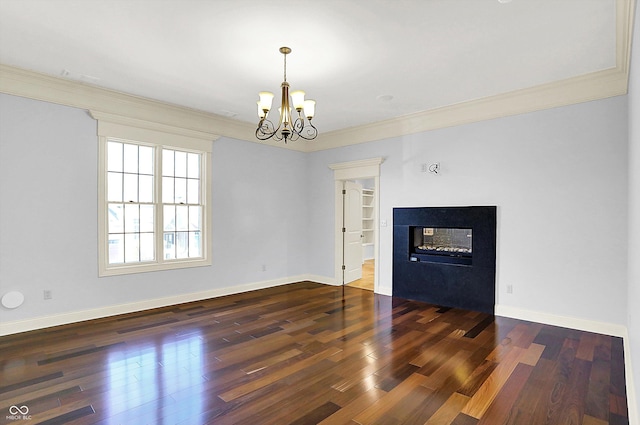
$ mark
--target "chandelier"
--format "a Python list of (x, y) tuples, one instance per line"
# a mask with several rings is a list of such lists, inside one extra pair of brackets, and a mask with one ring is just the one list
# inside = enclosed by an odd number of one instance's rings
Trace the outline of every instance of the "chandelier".
[[(311, 123), (315, 112), (315, 100), (304, 100), (305, 92), (300, 90), (291, 92), (291, 103), (289, 99), (289, 86), (286, 76), (286, 57), (292, 50), (288, 47), (282, 47), (278, 50), (284, 55), (284, 80), (281, 85), (281, 106), (279, 109), (279, 119), (277, 127), (268, 119), (272, 104), (274, 94), (270, 92), (259, 92), (260, 100), (257, 100), (259, 121), (255, 134), (259, 140), (266, 140), (272, 138), (278, 141), (284, 140), (284, 144), (289, 140), (294, 141), (301, 137), (307, 140), (312, 140), (316, 138), (318, 133), (316, 127)], [(293, 116), (291, 104), (292, 105), (297, 113), (297, 118)]]

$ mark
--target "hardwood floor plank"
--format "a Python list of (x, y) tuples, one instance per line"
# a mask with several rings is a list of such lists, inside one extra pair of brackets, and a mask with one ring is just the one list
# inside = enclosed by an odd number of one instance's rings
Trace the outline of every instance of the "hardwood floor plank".
[(584, 415), (582, 425), (608, 425), (609, 423), (608, 421), (604, 421), (590, 416), (588, 415)]
[(494, 322), (495, 318), (494, 316), (490, 315), (489, 315), (464, 334), (464, 337), (469, 338), (473, 338), (477, 337), (480, 332), (481, 332)]
[(298, 371), (308, 367), (340, 351), (340, 349), (332, 348), (328, 348), (327, 350), (292, 364), (272, 373), (234, 388), (219, 395), (219, 397), (225, 401), (230, 401), (275, 382)]
[(7, 385), (0, 386), (0, 394), (7, 393), (20, 389), (43, 383), (63, 377), (63, 372), (60, 371), (50, 374), (33, 378)]
[(493, 425), (506, 423), (513, 410), (513, 406), (524, 386), (531, 374), (533, 367), (527, 364), (519, 363), (515, 368), (513, 372), (480, 419), (477, 425)]
[[(537, 407), (533, 415), (533, 419), (534, 423), (543, 421), (552, 425), (558, 423), (559, 417), (562, 413), (562, 405), (563, 401), (568, 395), (569, 387), (568, 387), (575, 357), (579, 344), (579, 340), (570, 338), (566, 338), (558, 350), (553, 372), (546, 377), (546, 382), (544, 387), (546, 390)], [(542, 356), (547, 353), (546, 349)]]
[(450, 424), (454, 425), (503, 424), (562, 424), (582, 420), (585, 425), (628, 425), (622, 339), (375, 294), (361, 289), (303, 282), (266, 289), (9, 336), (0, 338), (0, 423), (14, 406), (28, 406), (33, 418), (30, 423), (69, 423), (74, 425), (148, 423), (239, 425), (311, 423), (357, 425), (368, 424)]
[(427, 380), (426, 376), (415, 373), (406, 379), (399, 385), (380, 399), (373, 405), (363, 411), (354, 418), (354, 421), (362, 425), (373, 424), (378, 420), (388, 414), (406, 397), (410, 397), (412, 393), (421, 389), (422, 384)]
[(509, 378), (516, 367), (525, 350), (519, 347), (513, 347), (505, 357), (499, 360), (501, 360), (493, 371), (467, 404), (461, 412), (478, 419), (481, 419), (483, 415), (494, 400), (505, 383)]
[(458, 390), (457, 392), (468, 397), (472, 397), (487, 379), (491, 375), (498, 364), (491, 361), (485, 360), (479, 367), (475, 368), (472, 374), (466, 380)]
[(87, 349), (82, 350), (56, 356), (48, 357), (37, 362), (38, 365), (41, 366), (52, 363), (68, 359), (85, 355), (91, 354), (109, 349), (116, 345), (123, 344), (121, 343), (114, 344), (105, 346), (94, 347)]
[(321, 422), (328, 417), (340, 409), (341, 407), (331, 402), (326, 403), (294, 421), (290, 422), (290, 425), (298, 425), (317, 424)]
[(40, 425), (61, 425), (66, 424), (76, 419), (81, 418), (85, 416), (90, 415), (96, 413), (92, 406), (87, 406), (82, 408), (81, 408), (47, 420), (40, 422)]
[[(366, 391), (350, 402), (341, 405), (341, 409), (337, 411), (319, 423), (321, 425), (337, 425), (355, 423), (351, 420), (370, 406), (376, 404), (383, 396), (387, 394), (385, 391), (384, 391), (374, 387)], [(337, 401), (334, 398), (333, 401)]]
[(479, 420), (470, 416), (460, 413), (454, 420), (451, 424), (452, 425), (477, 425), (477, 424)]
[(598, 336), (594, 352), (588, 390), (587, 393), (586, 414), (595, 418), (607, 421), (609, 420), (609, 398), (610, 390), (611, 364), (611, 347), (610, 340), (602, 336)]
[(453, 393), (447, 400), (423, 425), (450, 425), (459, 414), (469, 400), (469, 397), (463, 395), (458, 393)]

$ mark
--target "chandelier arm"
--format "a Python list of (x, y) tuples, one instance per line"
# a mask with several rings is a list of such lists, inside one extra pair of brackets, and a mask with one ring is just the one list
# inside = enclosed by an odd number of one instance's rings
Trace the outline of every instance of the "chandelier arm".
[(316, 138), (318, 133), (317, 128), (312, 124), (311, 120), (308, 121), (308, 125), (306, 125), (303, 117), (299, 116), (293, 124), (293, 129), (295, 134), (302, 138), (306, 140), (312, 140)]
[(259, 123), (255, 133), (256, 137), (260, 140), (267, 140), (273, 138), (279, 141), (283, 140), (282, 136), (278, 135), (278, 131), (280, 127), (280, 124), (276, 129), (274, 124), (269, 120), (263, 118)]

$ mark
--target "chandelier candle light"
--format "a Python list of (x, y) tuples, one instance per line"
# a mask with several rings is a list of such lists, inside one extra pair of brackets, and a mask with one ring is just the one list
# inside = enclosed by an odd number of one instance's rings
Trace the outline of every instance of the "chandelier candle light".
[[(274, 94), (270, 92), (259, 92), (260, 100), (257, 100), (259, 121), (256, 131), (256, 137), (260, 140), (266, 140), (272, 138), (278, 141), (284, 140), (284, 144), (289, 140), (294, 141), (301, 137), (307, 140), (312, 140), (316, 138), (318, 133), (316, 127), (311, 123), (315, 112), (315, 100), (304, 100), (305, 92), (300, 90), (291, 92), (291, 104), (289, 99), (289, 85), (286, 78), (286, 57), (292, 50), (288, 47), (282, 47), (278, 50), (284, 55), (284, 80), (281, 85), (281, 90), (282, 94), (279, 121), (277, 128), (268, 118), (271, 108)], [(297, 117), (293, 119), (291, 105), (297, 113)]]

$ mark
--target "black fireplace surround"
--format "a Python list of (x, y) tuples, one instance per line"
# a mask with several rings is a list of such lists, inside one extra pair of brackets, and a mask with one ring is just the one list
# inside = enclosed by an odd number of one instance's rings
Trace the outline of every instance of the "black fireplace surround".
[(461, 308), (493, 314), (495, 303), (496, 247), (496, 206), (471, 206), (467, 207), (437, 207), (393, 208), (393, 296), (423, 301), (441, 306)]

